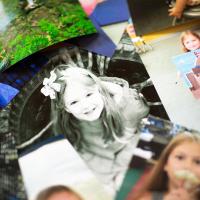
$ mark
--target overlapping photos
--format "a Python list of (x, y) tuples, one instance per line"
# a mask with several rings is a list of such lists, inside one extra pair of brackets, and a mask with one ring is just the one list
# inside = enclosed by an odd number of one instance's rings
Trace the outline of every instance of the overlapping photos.
[[(0, 72), (0, 108), (0, 157), (1, 161), (0, 174), (0, 199), (11, 200), (59, 200), (63, 199), (82, 200), (123, 200), (151, 200), (155, 199), (178, 200), (196, 200), (200, 198), (200, 140), (199, 127), (199, 52), (200, 45), (199, 30), (199, 22), (194, 21), (181, 27), (137, 38), (137, 33), (147, 33), (154, 29), (155, 19), (150, 27), (142, 26), (143, 30), (139, 28), (141, 16), (134, 17), (139, 10), (138, 6), (148, 7), (150, 3), (143, 1), (129, 1), (134, 24), (129, 25), (128, 33), (125, 31), (112, 58), (94, 53), (67, 42), (63, 45), (58, 45), (43, 51), (37, 51), (52, 44), (81, 35), (94, 32), (94, 28), (77, 2), (70, 0), (53, 1), (49, 0), (38, 1), (32, 0), (14, 1), (15, 7), (11, 6), (10, 2), (3, 0), (0, 5), (3, 15), (0, 40), (1, 47), (0, 64), (4, 69), (17, 62), (15, 66)], [(171, 9), (167, 12), (168, 4), (164, 8), (162, 0), (156, 0), (156, 6), (162, 7), (159, 12), (179, 18), (185, 17), (185, 3), (180, 14), (175, 13), (179, 0), (170, 3)], [(183, 78), (196, 99), (183, 87), (179, 77)], [(101, 5), (102, 1), (96, 1), (94, 5)], [(141, 44), (136, 45), (135, 40)], [(29, 55), (27, 59), (21, 60)], [(178, 72), (173, 64), (177, 66)]]

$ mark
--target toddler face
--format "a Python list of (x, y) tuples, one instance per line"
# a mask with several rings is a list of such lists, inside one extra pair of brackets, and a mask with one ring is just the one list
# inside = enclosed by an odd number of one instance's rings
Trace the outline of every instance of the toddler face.
[(180, 144), (173, 150), (169, 156), (166, 164), (165, 165), (164, 169), (166, 172), (169, 178), (169, 182), (173, 185), (174, 188), (179, 187), (183, 185), (183, 181), (180, 180), (176, 178), (175, 173), (176, 171), (181, 170), (187, 170), (191, 172), (200, 180), (200, 144), (199, 144), (196, 142), (191, 142), (187, 141)]
[(196, 37), (190, 34), (191, 35), (187, 35), (183, 41), (183, 43), (186, 49), (188, 49), (190, 51), (195, 50), (199, 48), (200, 48), (200, 40)]
[(104, 103), (102, 97), (102, 96), (99, 92), (97, 85), (92, 85), (94, 86), (87, 87), (79, 83), (73, 82), (72, 82), (68, 84), (64, 94), (64, 100), (67, 112), (72, 113), (76, 118), (81, 120), (92, 121), (97, 120), (100, 116), (104, 107)]

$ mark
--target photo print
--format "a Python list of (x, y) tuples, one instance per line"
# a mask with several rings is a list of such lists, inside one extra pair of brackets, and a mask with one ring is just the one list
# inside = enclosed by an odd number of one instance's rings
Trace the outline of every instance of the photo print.
[(162, 200), (163, 198), (176, 199), (182, 199), (186, 198), (192, 200), (199, 199), (200, 175), (199, 165), (200, 155), (200, 136), (199, 132), (194, 131), (168, 121), (150, 116), (142, 121), (140, 131), (141, 133), (139, 141), (129, 166), (129, 170), (128, 170), (121, 188), (116, 199), (136, 200), (145, 199), (153, 199)]
[(42, 141), (42, 143), (38, 143), (36, 146), (32, 146), (26, 151), (19, 155), (19, 162), (23, 177), (28, 197), (29, 200), (47, 200), (51, 199), (57, 200), (61, 199), (80, 200), (88, 200), (86, 199), (100, 200), (104, 199), (109, 200), (113, 199), (109, 192), (111, 192), (106, 190), (92, 172), (88, 168), (84, 162), (80, 157), (71, 144), (61, 135), (52, 137)]
[(199, 49), (197, 50), (191, 51), (187, 53), (182, 54), (173, 58), (173, 62), (176, 66), (177, 67), (178, 75), (182, 78), (184, 82), (186, 87), (191, 91), (195, 98), (200, 99), (200, 84), (199, 80), (200, 58), (200, 35), (199, 38)]
[(61, 0), (57, 1), (53, 0), (16, 0), (11, 2), (7, 0), (1, 0), (0, 3), (0, 14), (1, 12), (0, 23), (0, 70), (7, 68), (21, 60), (26, 57), (36, 52), (49, 46), (68, 39), (89, 34), (96, 32), (95, 28), (83, 10), (78, 0)]
[(168, 119), (168, 117), (156, 91), (144, 66), (138, 54), (134, 52), (134, 48), (128, 36), (124, 35), (113, 57), (111, 58), (99, 55), (73, 47), (60, 49), (51, 54), (51, 58), (33, 78), (24, 86), (16, 97), (12, 102), (9, 117), (9, 130), (15, 135), (17, 144), (18, 151), (22, 153), (37, 143), (57, 135), (62, 134), (66, 137), (89, 167), (104, 185), (112, 189), (114, 196), (122, 181), (127, 168), (139, 135), (137, 128), (139, 122), (150, 113), (151, 114)]
[(169, 0), (165, 1), (161, 0), (154, 0), (154, 4), (148, 0), (128, 0), (130, 11), (134, 24), (137, 36), (143, 35), (154, 32), (156, 32), (169, 27), (182, 24), (192, 20), (198, 20), (200, 17), (199, 13), (200, 7), (200, 3), (199, 1), (191, 0)]
[[(200, 26), (199, 22), (197, 23), (181, 27), (177, 30), (176, 28), (168, 32), (169, 31), (164, 32), (164, 31), (157, 34), (156, 33), (149, 36), (145, 36), (144, 39), (152, 46), (152, 50), (148, 51), (145, 53), (140, 53), (141, 58), (148, 72), (162, 102), (171, 121), (189, 128), (200, 131), (200, 125), (198, 120), (200, 116), (200, 114), (198, 111), (200, 108), (199, 100), (194, 97), (190, 90), (186, 87), (182, 78), (178, 71), (176, 66), (173, 62), (173, 58), (178, 55), (182, 54), (186, 51), (184, 43), (191, 40), (190, 37), (195, 38), (195, 43), (199, 43), (199, 39), (194, 36), (189, 32), (196, 33), (198, 36)], [(198, 48), (195, 44), (192, 48), (192, 52), (194, 49), (193, 48)], [(190, 117), (187, 116), (190, 115)]]
[(129, 10), (128, 6), (127, 1), (121, 0), (80, 0), (80, 2), (82, 5), (87, 14), (94, 19), (95, 19), (100, 26), (104, 26), (116, 23), (125, 22), (127, 21), (130, 16)]
[(27, 200), (27, 198), (23, 181), (18, 162), (18, 157), (15, 140), (13, 134), (8, 131), (8, 108), (7, 108), (0, 111), (0, 159), (1, 163), (0, 170), (0, 199), (9, 200), (13, 199), (18, 200)]

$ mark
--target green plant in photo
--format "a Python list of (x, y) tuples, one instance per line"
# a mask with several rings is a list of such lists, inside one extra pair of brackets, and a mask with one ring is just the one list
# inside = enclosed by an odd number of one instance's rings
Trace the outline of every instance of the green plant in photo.
[(51, 45), (67, 40), (67, 39), (92, 33), (96, 32), (96, 30), (78, 2), (78, 0), (58, 0), (60, 1), (52, 0), (43, 0), (41, 5), (34, 9), (28, 12), (22, 11), (24, 10), (19, 10), (17, 17), (12, 20), (4, 33), (0, 35), (0, 63), (6, 57), (10, 64), (14, 64), (20, 60), (34, 53)]
[(53, 23), (45, 19), (43, 19), (38, 22), (39, 28), (40, 28), (42, 32), (46, 33), (51, 37), (51, 41), (52, 40), (58, 36), (60, 31), (58, 27)]

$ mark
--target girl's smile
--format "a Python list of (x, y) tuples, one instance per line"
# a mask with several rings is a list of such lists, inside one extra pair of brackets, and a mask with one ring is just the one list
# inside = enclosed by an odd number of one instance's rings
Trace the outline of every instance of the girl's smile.
[(96, 85), (94, 86), (86, 87), (79, 83), (72, 82), (74, 83), (68, 83), (64, 96), (64, 100), (67, 112), (72, 113), (77, 119), (89, 121), (93, 121), (99, 118), (101, 114), (104, 107), (104, 103), (101, 94), (100, 94)]
[(184, 40), (183, 42), (185, 47), (187, 48), (185, 49), (191, 50), (189, 51), (196, 50), (199, 48), (200, 48), (200, 40), (196, 37), (190, 34), (191, 35), (187, 35), (187, 36)]

